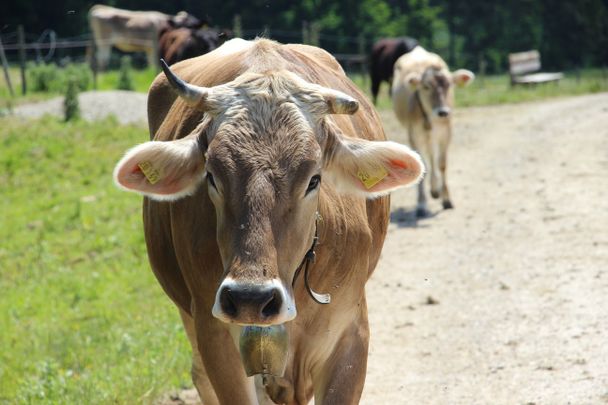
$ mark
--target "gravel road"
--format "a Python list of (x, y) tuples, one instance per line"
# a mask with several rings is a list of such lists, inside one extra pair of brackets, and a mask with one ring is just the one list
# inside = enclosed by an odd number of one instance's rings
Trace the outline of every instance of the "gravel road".
[[(110, 115), (114, 115), (118, 121), (123, 124), (136, 124), (147, 125), (147, 115), (146, 106), (147, 94), (128, 91), (114, 90), (116, 91), (94, 91), (84, 92), (79, 94), (79, 104), (82, 117), (87, 120), (91, 121), (101, 119)], [(14, 114), (18, 116), (33, 118), (37, 118), (47, 114), (58, 116), (63, 116), (63, 97), (58, 97), (41, 102), (20, 105), (14, 108)]]
[[(414, 220), (415, 193), (411, 190), (395, 193), (392, 202), (393, 219), (379, 266), (367, 287), (370, 312), (371, 346), (363, 404), (608, 404), (608, 93), (526, 104), (456, 110), (455, 133), (448, 163), (449, 179), (455, 210), (442, 211), (436, 202), (431, 219)], [(386, 131), (395, 140), (406, 141), (404, 133), (389, 111), (382, 113)]]

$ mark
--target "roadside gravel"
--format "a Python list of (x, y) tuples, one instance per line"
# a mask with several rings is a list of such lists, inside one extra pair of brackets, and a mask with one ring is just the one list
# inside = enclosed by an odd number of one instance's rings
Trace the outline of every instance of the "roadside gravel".
[[(146, 125), (147, 119), (146, 104), (147, 94), (128, 91), (114, 90), (112, 91), (92, 91), (84, 92), (79, 94), (79, 103), (82, 117), (86, 120), (91, 121), (99, 120), (111, 115), (115, 116), (118, 121), (122, 124), (131, 124)], [(29, 118), (37, 118), (47, 115), (52, 115), (61, 117), (63, 114), (63, 97), (57, 97), (46, 101), (26, 104), (15, 107), (13, 111), (13, 115)]]

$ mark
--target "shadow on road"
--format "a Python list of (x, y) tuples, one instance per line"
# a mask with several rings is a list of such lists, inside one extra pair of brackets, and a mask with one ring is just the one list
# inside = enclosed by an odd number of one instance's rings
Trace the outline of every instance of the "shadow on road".
[(400, 207), (390, 212), (390, 222), (395, 224), (401, 228), (420, 228), (430, 226), (427, 224), (420, 223), (436, 216), (442, 212), (441, 210), (427, 213), (427, 215), (420, 218), (416, 216), (416, 209), (407, 209)]

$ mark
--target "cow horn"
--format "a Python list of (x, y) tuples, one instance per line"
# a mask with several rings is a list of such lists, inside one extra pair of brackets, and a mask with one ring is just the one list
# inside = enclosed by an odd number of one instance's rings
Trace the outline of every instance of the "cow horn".
[(327, 104), (329, 114), (347, 114), (352, 115), (358, 110), (359, 106), (359, 102), (355, 99), (351, 97), (346, 94), (336, 90), (326, 88), (322, 88), (321, 92)]
[(336, 96), (326, 96), (325, 98), (328, 104), (329, 109), (331, 114), (347, 114), (352, 115), (358, 110), (359, 106), (359, 102), (353, 98), (344, 94), (341, 94)]
[(160, 59), (162, 69), (171, 85), (178, 95), (190, 105), (195, 106), (199, 104), (202, 100), (206, 99), (209, 93), (209, 89), (204, 87), (197, 86), (187, 83), (174, 74), (164, 60), (165, 59)]

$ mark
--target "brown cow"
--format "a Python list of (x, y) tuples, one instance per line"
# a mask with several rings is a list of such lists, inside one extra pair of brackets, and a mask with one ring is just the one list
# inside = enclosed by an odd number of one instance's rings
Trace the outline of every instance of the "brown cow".
[[(453, 208), (446, 181), (447, 149), (452, 135), (451, 112), (453, 106), (454, 92), (452, 84), (464, 86), (474, 81), (474, 75), (470, 70), (461, 69), (451, 73), (441, 57), (419, 46), (410, 52), (400, 57), (395, 64), (392, 92), (393, 107), (397, 117), (403, 126), (407, 129), (411, 146), (425, 157), (425, 163), (430, 168), (432, 198), (441, 198), (444, 209)], [(417, 216), (422, 217), (428, 215), (424, 182), (419, 182), (418, 190)]]
[(225, 33), (209, 28), (200, 29), (178, 28), (167, 28), (161, 32), (159, 42), (159, 49), (160, 57), (169, 65), (187, 59), (205, 54), (219, 47), (226, 38)]
[(96, 48), (95, 60), (99, 69), (105, 69), (109, 61), (112, 45), (124, 52), (145, 52), (149, 66), (157, 66), (158, 56), (158, 38), (162, 29), (170, 26), (195, 28), (201, 26), (202, 22), (195, 17), (183, 11), (174, 16), (155, 11), (135, 11), (125, 10), (103, 5), (94, 5), (90, 10), (88, 16), (89, 22)]
[[(407, 147), (385, 139), (379, 116), (332, 56), (321, 49), (304, 45), (283, 45), (264, 39), (249, 41), (234, 39), (208, 54), (176, 64), (153, 82), (148, 98), (149, 124), (153, 140), (131, 149), (117, 165), (114, 174), (118, 186), (145, 195), (143, 212), (150, 264), (165, 291), (178, 306), (193, 349), (193, 380), (205, 404), (249, 404), (268, 403), (307, 404), (313, 395), (317, 404), (358, 404), (365, 378), (369, 334), (364, 286), (378, 262), (389, 220), (389, 191), (419, 181), (424, 169), (418, 156)], [(247, 377), (235, 341), (246, 325), (282, 325), (289, 331), (287, 365), (283, 376)], [(331, 294), (331, 303), (322, 306), (312, 300), (312, 288)], [(297, 270), (305, 263), (305, 282), (296, 279)], [(309, 260), (316, 249), (314, 264)]]

